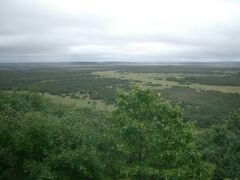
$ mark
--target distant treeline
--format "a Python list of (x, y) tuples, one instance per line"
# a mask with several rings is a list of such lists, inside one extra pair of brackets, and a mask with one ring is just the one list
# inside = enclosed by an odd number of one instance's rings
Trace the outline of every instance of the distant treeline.
[(193, 76), (189, 75), (182, 78), (170, 77), (166, 78), (166, 80), (171, 81), (173, 81), (183, 83), (194, 83), (210, 85), (228, 86), (240, 86), (240, 72), (236, 74), (235, 74), (220, 76), (207, 75), (203, 76)]

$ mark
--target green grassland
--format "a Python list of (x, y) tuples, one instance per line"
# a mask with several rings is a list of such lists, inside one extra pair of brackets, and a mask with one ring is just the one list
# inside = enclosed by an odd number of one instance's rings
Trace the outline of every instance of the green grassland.
[(74, 107), (93, 107), (97, 109), (111, 111), (114, 109), (115, 93), (117, 89), (123, 89), (128, 90), (132, 84), (137, 84), (142, 87), (153, 89), (161, 94), (165, 98), (174, 104), (178, 103), (183, 107), (185, 120), (190, 121), (196, 121), (199, 127), (208, 127), (213, 124), (215, 124), (229, 112), (240, 107), (240, 77), (239, 79), (240, 68), (236, 67), (200, 66), (195, 65), (167, 66), (150, 65), (144, 66), (138, 65), (116, 64), (81, 64), (76, 63), (70, 64), (57, 64), (37, 65), (33, 64), (29, 65), (7, 65), (0, 67), (0, 90), (7, 91), (17, 90), (20, 91), (32, 90), (37, 91), (55, 103), (65, 104)]
[(94, 109), (111, 111), (115, 109), (114, 105), (110, 104), (106, 104), (103, 100), (93, 100), (88, 97), (90, 96), (84, 96), (82, 95), (78, 97), (80, 98), (73, 98), (70, 96), (66, 96), (52, 95), (48, 93), (44, 93), (44, 97), (48, 99), (52, 102), (57, 104), (61, 104), (71, 106), (74, 108), (94, 108)]
[[(120, 70), (112, 71), (101, 71), (93, 72), (94, 75), (97, 75), (101, 78), (109, 78), (127, 80), (132, 83), (136, 83), (143, 87), (148, 88), (154, 89), (171, 102), (175, 104), (180, 104), (184, 109), (184, 119), (188, 121), (196, 121), (198, 127), (208, 127), (213, 124), (217, 124), (221, 118), (225, 116), (229, 112), (240, 107), (240, 88), (237, 84), (240, 80), (240, 78), (236, 79), (238, 77), (239, 71), (234, 70), (232, 71), (225, 71), (221, 69), (217, 71), (207, 72), (206, 71), (195, 73), (190, 72), (186, 71), (185, 73), (182, 71), (176, 73), (172, 72), (172, 67), (168, 73), (166, 72), (163, 73), (154, 71), (155, 72), (144, 72), (138, 71), (134, 72), (118, 71)], [(187, 77), (192, 77), (192, 79), (196, 79), (201, 80), (206, 83), (195, 83), (198, 81), (181, 81)], [(208, 82), (206, 78), (210, 79)]]
[[(196, 83), (182, 82), (178, 80), (181, 79), (186, 75), (182, 73), (176, 74), (178, 73), (135, 73), (129, 72), (109, 71), (99, 71), (97, 72), (93, 72), (94, 75), (99, 75), (100, 77), (109, 78), (115, 78), (120, 79), (129, 80), (133, 82), (139, 82), (147, 86), (154, 86), (155, 89), (163, 89), (165, 88), (177, 86), (186, 87), (192, 88), (197, 90), (201, 90), (218, 91), (226, 93), (240, 93), (240, 84), (239, 86), (219, 85), (209, 85)], [(197, 77), (199, 78), (204, 75), (198, 74), (194, 74), (193, 77)], [(226, 84), (230, 81), (226, 80)], [(240, 76), (238, 80), (240, 81)], [(222, 78), (224, 77), (220, 77), (218, 78)], [(171, 80), (167, 79), (171, 78)]]
[[(186, 64), (169, 66), (128, 64), (80, 63), (63, 64), (59, 63), (54, 64), (14, 64), (0, 65), (0, 175), (0, 179), (121, 179), (239, 179), (240, 155), (239, 151), (240, 143), (240, 91), (239, 78), (240, 66), (226, 66)], [(196, 123), (196, 128), (192, 125), (191, 121)]]

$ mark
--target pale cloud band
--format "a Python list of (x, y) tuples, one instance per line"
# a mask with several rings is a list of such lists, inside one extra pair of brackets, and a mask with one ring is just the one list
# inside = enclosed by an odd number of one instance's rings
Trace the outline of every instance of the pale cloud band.
[(166, 61), (187, 59), (192, 61), (207, 60), (232, 61), (238, 61), (240, 56), (240, 1), (226, 0), (164, 0), (122, 0), (120, 1), (110, 0), (13, 0), (0, 0), (0, 62), (41, 61), (105, 61), (124, 60), (137, 61)]

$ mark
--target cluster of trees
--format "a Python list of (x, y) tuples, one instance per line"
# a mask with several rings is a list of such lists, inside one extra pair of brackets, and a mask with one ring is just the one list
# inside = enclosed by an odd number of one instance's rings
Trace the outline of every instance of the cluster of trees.
[[(176, 81), (180, 83), (185, 83), (187, 84), (192, 82), (205, 84), (232, 85), (239, 85), (239, 68), (218, 68), (194, 66), (148, 66), (144, 68), (141, 66), (122, 66), (118, 65), (108, 66), (96, 65), (82, 66), (75, 63), (71, 66), (56, 66), (50, 67), (42, 65), (38, 67), (35, 65), (22, 66), (7, 65), (5, 69), (4, 68), (0, 70), (0, 90), (9, 91), (15, 89), (26, 91), (24, 90), (34, 89), (39, 92), (62, 96), (71, 96), (71, 98), (79, 99), (79, 94), (88, 96), (94, 100), (102, 100), (107, 104), (113, 104), (115, 97), (115, 90), (118, 88), (129, 90), (132, 83), (141, 83), (141, 81), (134, 81), (119, 79), (99, 77), (92, 74), (92, 72), (110, 70), (116, 70), (124, 75), (125, 74), (130, 72), (151, 73), (164, 73), (169, 74), (168, 80)], [(191, 88), (175, 87), (170, 87), (168, 88), (158, 90), (162, 95), (165, 98), (171, 101), (171, 103), (180, 103), (184, 110), (184, 120), (191, 121), (197, 121), (196, 126), (202, 128), (207, 128), (211, 125), (216, 123), (225, 116), (225, 114), (240, 106), (240, 94), (236, 93), (223, 93), (215, 91), (197, 91)], [(185, 73), (185, 78), (181, 79), (172, 76), (168, 73), (179, 73), (183, 76)], [(155, 84), (147, 83), (146, 86), (161, 86), (161, 84)], [(155, 79), (160, 79), (163, 77), (155, 77)], [(200, 74), (203, 76), (198, 76)]]
[(177, 106), (172, 106), (166, 101), (150, 90), (143, 90), (137, 87), (133, 87), (130, 92), (118, 91), (116, 101), (116, 109), (113, 113), (98, 111), (92, 108), (73, 109), (69, 107), (51, 103), (39, 95), (28, 92), (0, 92), (0, 179), (140, 179), (210, 179), (239, 178), (240, 156), (239, 150), (240, 146), (240, 112), (233, 112), (220, 125), (213, 128), (200, 136), (196, 136), (196, 131), (192, 124), (183, 122), (181, 108)]
[(209, 66), (209, 63), (208, 66), (207, 66), (203, 64), (187, 64), (183, 65), (152, 65), (144, 66), (144, 69), (143, 66), (126, 66), (121, 69), (120, 70), (124, 72), (144, 73), (164, 73), (168, 74), (170, 73), (190, 74), (217, 75), (222, 75), (226, 72), (228, 72), (230, 74), (229, 72), (238, 73), (239, 71), (239, 67), (237, 67), (237, 65), (234, 67), (229, 67)]
[[(8, 91), (14, 89), (21, 90), (25, 90), (34, 89), (40, 92), (47, 92), (54, 95), (68, 95), (80, 93), (89, 95), (91, 99), (98, 100), (104, 100), (108, 104), (114, 103), (115, 96), (115, 92), (116, 88), (129, 89), (130, 85), (129, 81), (120, 79), (108, 78), (100, 78), (97, 76), (92, 74), (93, 70), (86, 70), (79, 68), (74, 69), (68, 68), (58, 69), (60, 68), (49, 68), (43, 67), (45, 68), (23, 70), (19, 69), (1, 70), (0, 73), (0, 89)], [(100, 66), (98, 70), (101, 70)]]
[(171, 76), (167, 78), (166, 79), (166, 80), (171, 81), (175, 81), (184, 84), (196, 83), (210, 85), (228, 86), (240, 86), (240, 80), (239, 82), (240, 74), (238, 71), (237, 73), (227, 74), (221, 74), (213, 75), (215, 74), (197, 76), (187, 75), (185, 77), (179, 78)]
[(176, 87), (168, 88), (160, 90), (162, 96), (167, 99), (171, 101), (171, 103), (175, 104), (179, 104), (184, 110), (184, 120), (191, 121), (193, 120), (196, 121), (196, 126), (202, 128), (208, 128), (212, 125), (218, 124), (228, 113), (240, 107), (240, 93), (224, 93), (215, 91), (211, 91), (201, 90), (197, 91), (193, 88), (174, 86)]
[(97, 151), (97, 147), (102, 141), (100, 135), (107, 124), (103, 122), (106, 118), (104, 113), (100, 113), (90, 109), (79, 109), (76, 111), (64, 106), (51, 104), (38, 95), (30, 93), (14, 93), (1, 93), (0, 98), (0, 151), (0, 179), (103, 179), (104, 164), (99, 151)]
[(233, 112), (229, 113), (223, 121), (217, 125), (214, 126), (205, 132), (200, 138), (198, 143), (204, 159), (211, 163), (215, 164), (215, 179), (223, 179), (223, 177), (227, 177), (231, 179), (240, 179), (240, 109)]

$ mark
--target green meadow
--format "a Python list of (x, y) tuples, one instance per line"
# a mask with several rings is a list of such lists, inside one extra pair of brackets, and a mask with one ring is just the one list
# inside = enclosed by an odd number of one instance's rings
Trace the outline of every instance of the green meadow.
[(236, 109), (240, 107), (240, 68), (236, 65), (230, 66), (201, 64), (194, 65), (190, 64), (174, 65), (145, 65), (133, 64), (129, 65), (125, 63), (120, 64), (112, 63), (93, 63), (89, 64), (73, 63), (66, 64), (62, 63), (51, 64), (26, 64), (6, 65), (0, 68), (0, 90), (5, 91), (13, 90), (22, 91), (32, 90), (43, 94), (54, 103), (58, 103), (71, 106), (76, 108), (81, 107), (93, 107), (100, 110), (114, 111), (114, 107), (116, 90), (120, 89), (129, 90), (132, 85), (136, 84), (145, 89), (152, 89), (173, 104), (180, 104), (183, 109), (183, 113), (186, 121), (195, 122), (199, 128), (206, 128), (218, 122), (228, 112)]

